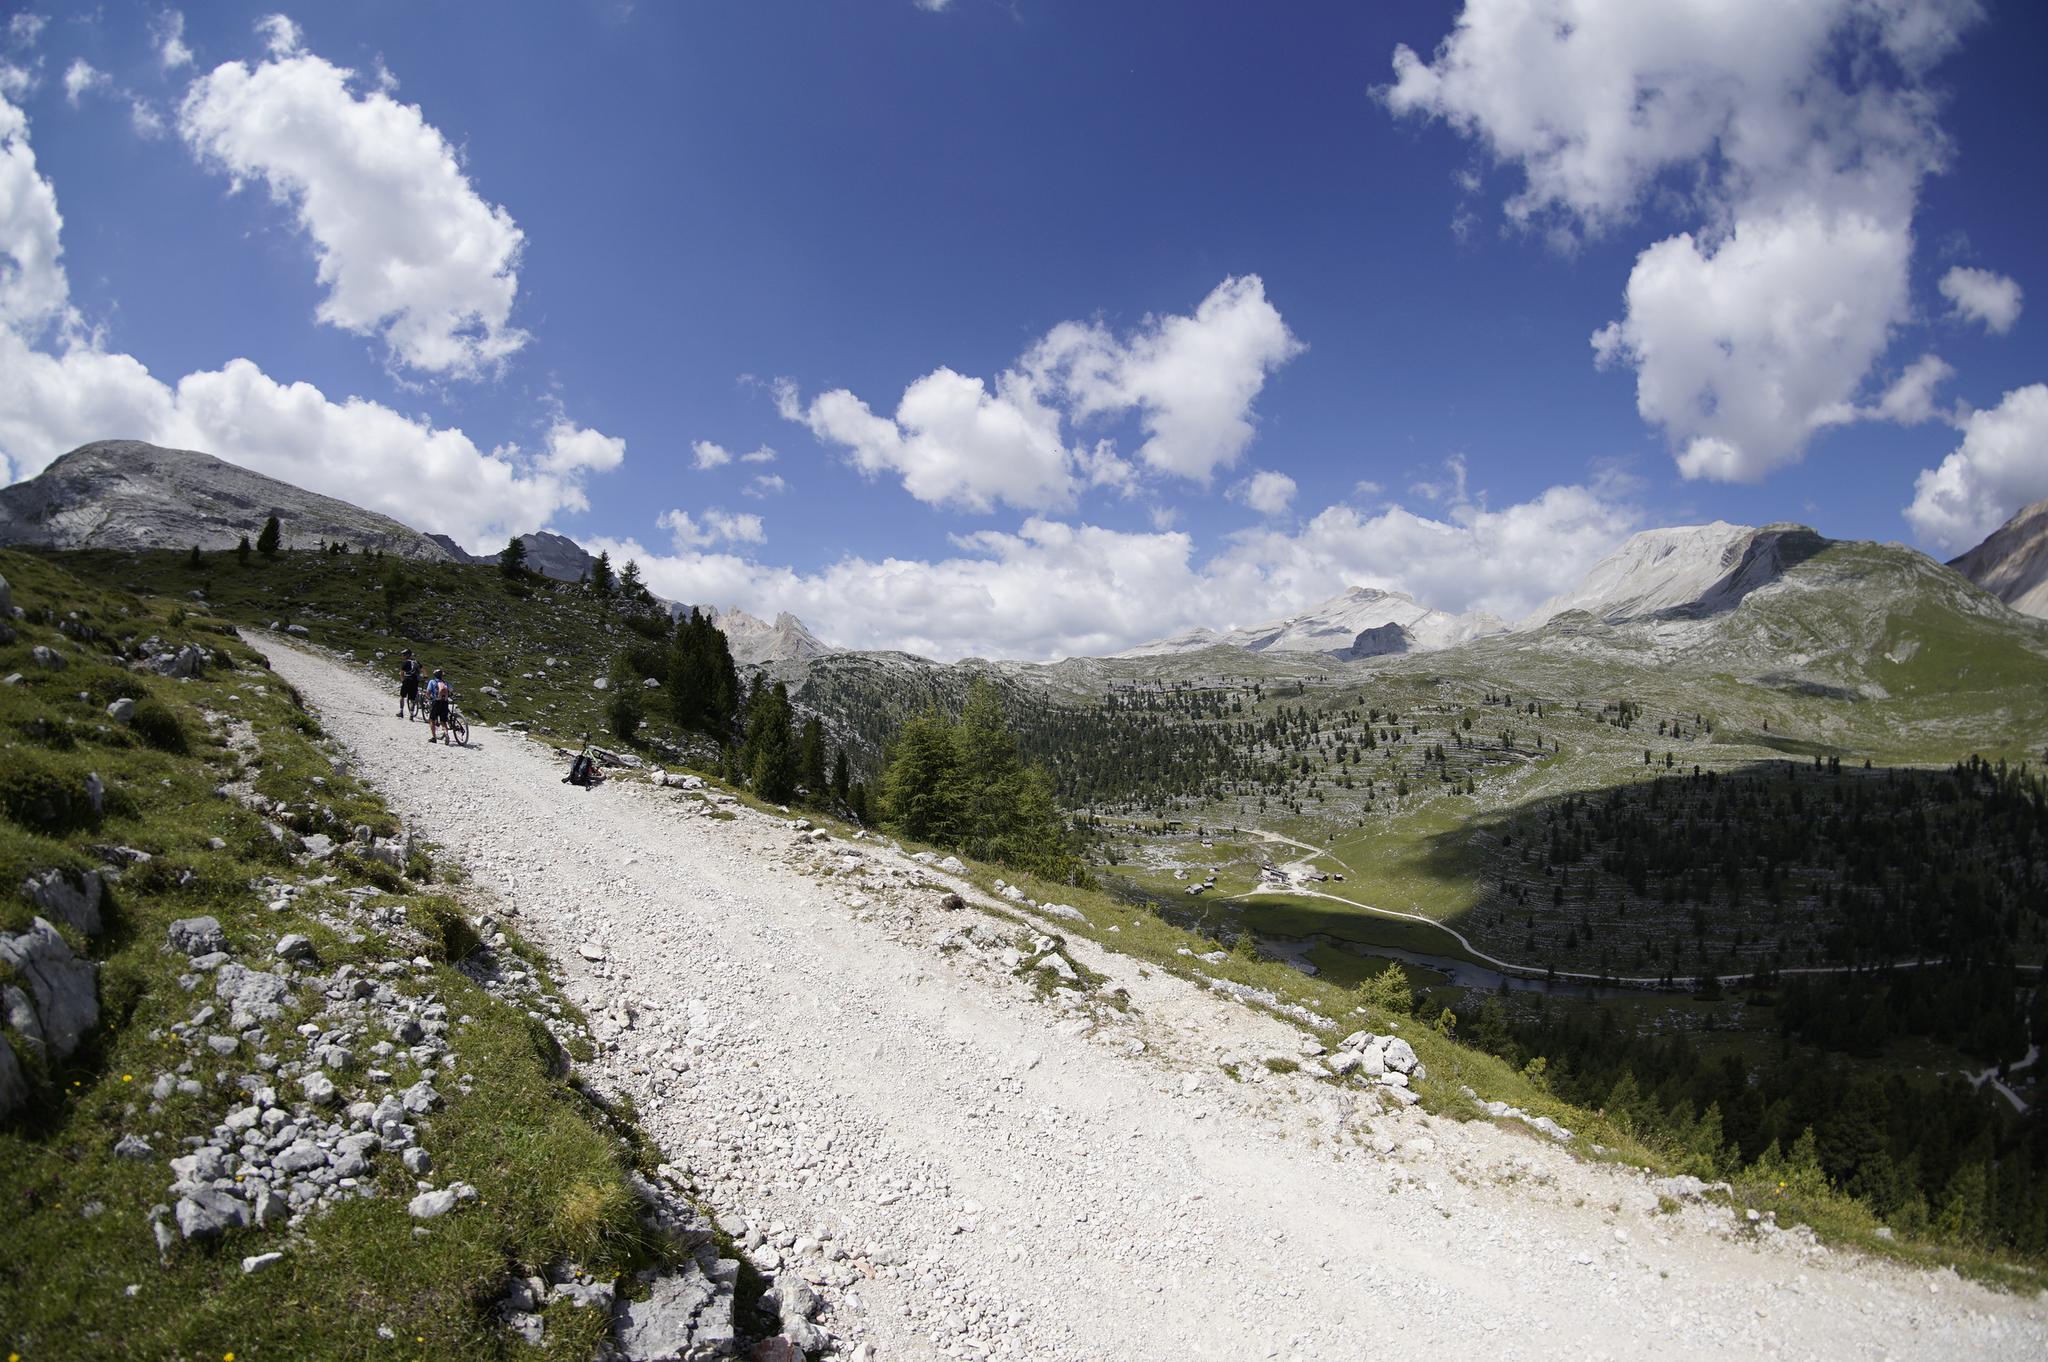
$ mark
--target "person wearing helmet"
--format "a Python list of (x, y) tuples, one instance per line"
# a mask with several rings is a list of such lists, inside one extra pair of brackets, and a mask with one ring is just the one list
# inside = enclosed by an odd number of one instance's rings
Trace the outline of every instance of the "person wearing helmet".
[(410, 648), (403, 650), (401, 669), (401, 687), (399, 699), (398, 717), (406, 717), (408, 702), (413, 701), (417, 696), (421, 678), (421, 667)]
[(429, 706), (430, 743), (442, 738), (440, 730), (448, 724), (451, 700), (453, 695), (452, 686), (446, 681), (443, 670), (437, 667), (426, 684), (425, 693)]

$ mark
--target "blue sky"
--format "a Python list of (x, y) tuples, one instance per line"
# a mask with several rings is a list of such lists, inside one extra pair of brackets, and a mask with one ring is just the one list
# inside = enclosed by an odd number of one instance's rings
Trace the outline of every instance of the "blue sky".
[(1515, 618), (1636, 529), (1689, 521), (1802, 519), (1835, 536), (1897, 539), (1949, 557), (2048, 488), (2048, 367), (2032, 302), (2042, 287), (2042, 8), (1971, 0), (1817, 0), (1793, 20), (1772, 0), (1734, 0), (1701, 17), (1615, 0), (1148, 5), (1037, 1), (753, 3), (460, 7), (452, 5), (15, 7), (0, 45), (0, 473), (21, 478), (82, 441), (123, 435), (191, 445), (488, 547), (540, 524), (641, 559), (657, 589), (680, 599), (798, 614), (835, 642), (1034, 657), (1107, 650), (1197, 624), (1246, 624), (1366, 583)]

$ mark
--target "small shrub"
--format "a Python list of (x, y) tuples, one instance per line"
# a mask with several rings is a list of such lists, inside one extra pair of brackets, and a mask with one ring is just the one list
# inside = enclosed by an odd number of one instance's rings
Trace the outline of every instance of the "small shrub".
[(632, 640), (627, 643), (624, 653), (625, 664), (637, 678), (665, 677), (668, 663), (668, 651), (661, 645)]
[[(670, 623), (665, 612), (636, 611), (623, 616), (626, 626), (644, 638), (656, 641), (665, 645), (669, 638), (671, 630)], [(657, 670), (651, 670), (644, 674), (657, 674)]]
[(645, 701), (639, 680), (622, 658), (619, 664), (614, 666), (609, 682), (610, 694), (606, 704), (607, 724), (613, 735), (623, 742), (632, 742), (645, 720)]
[(448, 962), (461, 961), (482, 945), (476, 931), (452, 901), (438, 897), (424, 900), (419, 906), (419, 913), (425, 920), (418, 923), (429, 936), (430, 946), (437, 959)]
[(551, 1238), (573, 1261), (590, 1261), (623, 1238), (630, 1238), (633, 1220), (629, 1195), (617, 1180), (601, 1183), (579, 1178), (559, 1192), (549, 1228)]
[(182, 721), (170, 707), (154, 697), (144, 697), (136, 702), (130, 725), (133, 732), (152, 747), (176, 754), (187, 754), (191, 748)]
[(1362, 982), (1359, 987), (1362, 1002), (1369, 1007), (1384, 1012), (1405, 1015), (1411, 1012), (1414, 1001), (1414, 994), (1405, 972), (1399, 964), (1393, 964)]
[(17, 749), (9, 752), (4, 772), (0, 772), (0, 808), (10, 820), (32, 831), (56, 835), (97, 825), (100, 816), (93, 811), (82, 775), (63, 770), (32, 750)]

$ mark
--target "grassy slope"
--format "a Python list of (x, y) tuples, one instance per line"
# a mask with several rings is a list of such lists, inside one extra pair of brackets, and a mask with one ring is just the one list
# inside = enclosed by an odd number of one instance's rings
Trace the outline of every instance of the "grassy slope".
[[(618, 617), (579, 587), (538, 577), (511, 585), (492, 568), (449, 564), (407, 564), (402, 568), (419, 593), (387, 615), (380, 575), (386, 564), (362, 556), (293, 552), (240, 565), (232, 553), (205, 553), (202, 569), (189, 568), (185, 554), (87, 551), (50, 556), (88, 579), (173, 598), (201, 589), (212, 612), (245, 625), (302, 625), (313, 643), (369, 664), (382, 651), (396, 709), (398, 649), (412, 646), (427, 668), (445, 667), (466, 715), (492, 725), (525, 724), (538, 735), (570, 739), (602, 731), (604, 693), (592, 685), (631, 636)], [(485, 684), (502, 691), (502, 699), (482, 694)], [(658, 734), (667, 732), (656, 714), (650, 727)]]
[[(339, 882), (272, 913), (256, 879), (307, 879), (249, 809), (213, 793), (239, 766), (209, 711), (247, 720), (261, 744), (254, 785), (339, 836), (358, 822), (388, 833), (395, 824), (373, 793), (355, 784), (289, 692), (219, 620), (89, 583), (41, 556), (0, 552), (0, 571), (31, 618), (0, 652), (0, 674), (22, 671), (23, 683), (0, 688), (0, 767), (12, 777), (33, 764), (70, 785), (97, 771), (109, 789), (108, 814), (95, 824), (49, 835), (0, 818), (0, 883), (17, 884), (28, 870), (99, 865), (98, 847), (125, 845), (151, 854), (111, 891), (111, 929), (95, 944), (71, 934), (73, 949), (101, 958), (102, 1023), (68, 1064), (39, 1074), (43, 1092), (32, 1118), (0, 1131), (0, 1204), (10, 1207), (8, 1234), (0, 1237), (0, 1343), (26, 1360), (98, 1355), (262, 1358), (588, 1356), (604, 1324), (599, 1311), (549, 1310), (546, 1346), (532, 1351), (487, 1319), (486, 1304), (514, 1264), (533, 1271), (562, 1256), (602, 1273), (630, 1267), (648, 1255), (621, 1178), (636, 1153), (612, 1122), (550, 1070), (550, 1050), (523, 1012), (493, 998), (446, 962), (451, 904), (381, 866), (341, 857), (321, 869)], [(248, 1065), (181, 1047), (167, 1031), (207, 1000), (177, 985), (184, 961), (161, 948), (170, 920), (203, 913), (217, 916), (240, 957), (261, 968), (276, 937), (294, 929), (312, 936), (327, 967), (434, 956), (429, 968), (407, 967), (393, 980), (402, 992), (435, 995), (462, 1024), (449, 1035), (471, 1090), (443, 1082), (449, 1102), (425, 1127), (437, 1182), (466, 1179), (481, 1191), (482, 1210), (445, 1217), (421, 1240), (404, 1208), (414, 1186), (391, 1155), (376, 1160), (377, 1199), (350, 1202), (296, 1230), (241, 1230), (212, 1248), (179, 1242), (161, 1263), (146, 1215), (170, 1199), (168, 1160), (242, 1099), (220, 1086)], [(354, 884), (383, 883), (419, 930), (389, 929), (351, 946), (317, 921), (312, 906)], [(223, 651), (234, 663), (187, 682), (145, 676), (114, 664), (113, 647), (149, 635)], [(121, 696), (155, 695), (180, 716), (192, 749), (186, 756), (150, 747), (105, 717), (104, 705)], [(153, 1109), (147, 1088), (194, 1053), (199, 1096), (176, 1095)], [(126, 1132), (147, 1138), (157, 1153), (145, 1163), (113, 1157), (112, 1146)], [(60, 650), (72, 664), (60, 673), (32, 669), (27, 650), (38, 642)], [(287, 1255), (275, 1268), (245, 1277), (239, 1257), (277, 1248)], [(24, 926), (29, 906), (10, 892), (0, 903), (0, 928)], [(302, 993), (298, 1009), (268, 1028), (281, 1052), (308, 1006)], [(91, 643), (58, 632), (45, 611), (100, 633)]]

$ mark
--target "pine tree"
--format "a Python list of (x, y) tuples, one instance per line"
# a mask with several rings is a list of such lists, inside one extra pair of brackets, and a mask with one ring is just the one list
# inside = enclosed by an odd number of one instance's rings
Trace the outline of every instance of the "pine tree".
[(517, 579), (526, 574), (527, 551), (526, 546), (520, 537), (515, 536), (508, 539), (507, 545), (498, 556), (498, 569), (506, 578)]
[(256, 545), (257, 552), (267, 558), (274, 558), (281, 548), (281, 529), (279, 518), (273, 514), (268, 518), (259, 535)]
[(614, 583), (608, 552), (602, 550), (590, 566), (589, 577), (590, 586), (599, 596), (608, 596), (612, 594)]
[(833, 793), (843, 802), (847, 800), (850, 788), (849, 759), (843, 746), (835, 752), (831, 785)]
[(251, 556), (252, 548), (248, 535), (244, 534), (240, 538), (236, 550), (238, 563), (243, 566), (247, 565)]
[(785, 804), (794, 794), (799, 774), (799, 758), (786, 685), (779, 682), (758, 688), (751, 706), (744, 750), (747, 770), (756, 794), (772, 803)]
[(666, 679), (674, 718), (685, 729), (721, 736), (730, 732), (738, 710), (738, 677), (723, 632), (705, 615), (694, 609), (676, 627), (669, 651)]
[(188, 567), (195, 569), (201, 569), (203, 562), (199, 548), (196, 544), (191, 547), (187, 562)]
[(636, 560), (629, 559), (618, 575), (618, 590), (622, 598), (630, 602), (643, 601), (650, 598), (650, 594), (641, 580), (640, 571)]
[(814, 716), (805, 721), (801, 733), (799, 756), (799, 782), (812, 803), (823, 803), (829, 793), (823, 728), (820, 719)]
[(645, 720), (644, 692), (640, 677), (622, 653), (614, 662), (609, 676), (606, 715), (611, 732), (622, 741), (632, 742)]
[(935, 710), (907, 721), (899, 732), (883, 780), (881, 794), (884, 813), (909, 839), (950, 845), (960, 823), (955, 803), (958, 756), (948, 724)]

